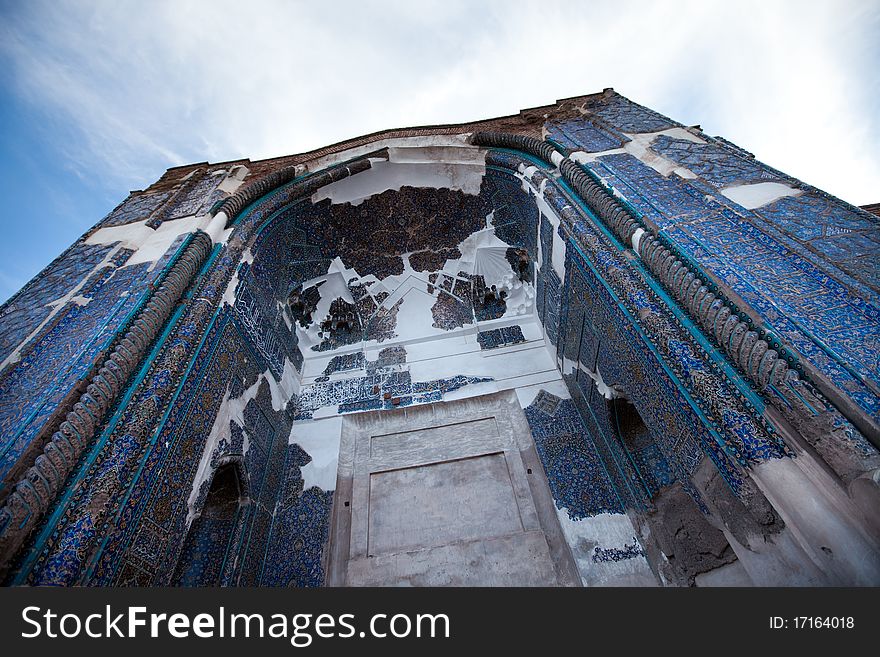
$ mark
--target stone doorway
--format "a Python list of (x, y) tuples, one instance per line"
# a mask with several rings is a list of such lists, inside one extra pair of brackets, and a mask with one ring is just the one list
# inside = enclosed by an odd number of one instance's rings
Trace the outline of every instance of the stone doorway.
[(484, 396), (391, 411), (363, 413), (344, 418), (337, 483), (326, 568), (328, 586), (531, 586), (579, 585), (580, 580), (571, 554), (563, 538), (547, 482), (522, 411), (512, 390)]

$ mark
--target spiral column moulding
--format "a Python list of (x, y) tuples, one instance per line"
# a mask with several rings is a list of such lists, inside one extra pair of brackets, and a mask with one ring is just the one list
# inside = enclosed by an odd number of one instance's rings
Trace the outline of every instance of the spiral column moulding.
[[(703, 332), (717, 344), (732, 364), (742, 372), (758, 391), (764, 393), (773, 385), (785, 399), (795, 402), (796, 393), (791, 388), (804, 374), (795, 352), (765, 327), (756, 326), (751, 317), (728, 298), (680, 253), (676, 247), (662, 238), (657, 230), (648, 226), (635, 210), (614, 196), (591, 172), (560, 152), (550, 143), (526, 136), (486, 131), (475, 133), (471, 138), (472, 143), (479, 146), (520, 150), (558, 167), (561, 176), (588, 207), (621, 242), (625, 248), (632, 248), (641, 258), (651, 273), (694, 320)], [(861, 414), (851, 412), (831, 387), (812, 377), (807, 377), (813, 386), (832, 401), (839, 411), (876, 445), (880, 445), (880, 436), (876, 427)]]
[(129, 378), (135, 372), (207, 258), (212, 248), (211, 239), (204, 232), (197, 232), (116, 344), (62, 423), (22, 478), (17, 482), (0, 511), (0, 563), (7, 564), (45, 514), (83, 455), (103, 427), (105, 419), (124, 391)]

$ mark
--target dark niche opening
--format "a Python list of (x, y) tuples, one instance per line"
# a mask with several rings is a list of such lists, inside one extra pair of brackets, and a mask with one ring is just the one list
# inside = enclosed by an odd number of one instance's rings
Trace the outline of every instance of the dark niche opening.
[(191, 523), (175, 573), (174, 584), (181, 586), (217, 586), (222, 584), (226, 564), (233, 553), (231, 548), (240, 516), (242, 487), (236, 463), (229, 463), (218, 468), (214, 475), (200, 515)]
[(628, 400), (622, 397), (608, 400), (609, 414), (618, 436), (628, 449), (633, 449), (637, 450), (653, 443), (650, 432), (633, 404)]
[(609, 419), (614, 433), (625, 449), (645, 489), (648, 499), (654, 498), (661, 489), (673, 483), (675, 478), (667, 461), (656, 443), (655, 438), (636, 408), (628, 399), (621, 397), (608, 400)]

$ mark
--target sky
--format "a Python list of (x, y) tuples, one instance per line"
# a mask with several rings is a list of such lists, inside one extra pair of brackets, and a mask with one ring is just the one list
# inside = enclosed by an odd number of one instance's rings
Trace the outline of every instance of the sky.
[(716, 1), (544, 0), (440, 0), (299, 2), (292, 0), (0, 1), (0, 255), (0, 302), (6, 299), (134, 190), (149, 187), (169, 166), (248, 157), (252, 160), (301, 152), (380, 129), (491, 118), (609, 87), (684, 124), (730, 139), (769, 164), (859, 206), (880, 201), (880, 0)]

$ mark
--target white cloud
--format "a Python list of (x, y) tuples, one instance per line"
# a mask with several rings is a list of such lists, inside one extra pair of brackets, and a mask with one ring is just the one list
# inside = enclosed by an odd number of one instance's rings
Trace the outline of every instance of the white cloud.
[(130, 187), (147, 186), (161, 168), (193, 161), (267, 157), (297, 152), (384, 128), (491, 117), (612, 86), (634, 100), (736, 142), (770, 164), (855, 203), (877, 202), (876, 181), (880, 180), (878, 106), (878, 5), (870, 2), (677, 2), (340, 2), (332, 3), (181, 1), (166, 2), (27, 3), (11, 15), (0, 30), (1, 50), (11, 61), (20, 92), (76, 130), (78, 139), (65, 151), (78, 168), (116, 176)]

